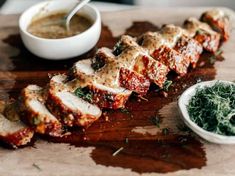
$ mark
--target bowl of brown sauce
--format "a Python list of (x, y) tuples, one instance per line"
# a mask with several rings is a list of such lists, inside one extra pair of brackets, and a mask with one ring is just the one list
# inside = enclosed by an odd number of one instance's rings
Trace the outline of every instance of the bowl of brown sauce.
[(73, 58), (77, 56), (81, 55), (87, 52), (95, 46), (100, 36), (101, 30), (101, 19), (100, 14), (96, 7), (89, 4), (85, 5), (76, 15), (74, 15), (70, 22), (70, 29), (68, 32), (65, 27), (56, 22), (64, 17), (67, 13), (70, 10), (77, 4), (77, 0), (58, 0), (56, 1), (45, 1), (35, 5), (31, 7), (22, 14), (19, 20), (19, 25), (21, 37), (25, 46), (30, 52), (39, 57), (46, 59), (56, 60)]

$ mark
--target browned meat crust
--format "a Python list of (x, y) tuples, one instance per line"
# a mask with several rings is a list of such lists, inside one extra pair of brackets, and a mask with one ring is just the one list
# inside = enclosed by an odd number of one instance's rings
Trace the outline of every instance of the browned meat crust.
[(193, 39), (186, 36), (182, 36), (177, 42), (174, 48), (177, 51), (185, 57), (187, 58), (186, 60), (190, 61), (191, 64), (193, 68), (195, 68), (201, 54), (203, 50), (202, 45), (200, 43)]
[(146, 79), (146, 77), (133, 71), (123, 68), (120, 69), (120, 73), (119, 80), (120, 86), (132, 91), (134, 91), (139, 94), (141, 95), (145, 95), (149, 89), (150, 83), (149, 79)]
[(211, 13), (206, 12), (204, 13), (203, 13), (200, 19), (201, 19), (201, 21), (208, 23), (212, 28), (213, 29), (221, 34), (221, 37), (223, 41), (227, 41), (229, 39), (230, 35), (230, 28), (229, 19), (227, 15), (224, 15), (216, 19), (211, 15), (209, 14)]

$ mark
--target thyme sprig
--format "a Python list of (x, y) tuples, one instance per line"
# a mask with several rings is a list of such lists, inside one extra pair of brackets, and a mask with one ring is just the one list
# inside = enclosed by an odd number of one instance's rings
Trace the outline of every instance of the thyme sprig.
[(170, 80), (166, 80), (163, 86), (163, 90), (166, 91), (168, 91), (173, 82)]
[(235, 135), (235, 84), (226, 84), (221, 82), (217, 82), (216, 84), (210, 87), (201, 88), (197, 88), (196, 93), (191, 99), (187, 107), (191, 120), (204, 129), (211, 132), (219, 134), (228, 136)]
[(113, 153), (112, 156), (115, 156), (121, 152), (124, 148), (125, 147), (121, 147)]

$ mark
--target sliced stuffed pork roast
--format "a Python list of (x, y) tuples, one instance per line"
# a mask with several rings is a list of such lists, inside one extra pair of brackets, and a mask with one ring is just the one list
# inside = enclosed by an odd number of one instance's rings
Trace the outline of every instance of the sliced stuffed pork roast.
[(61, 122), (67, 126), (81, 126), (86, 127), (90, 125), (100, 117), (102, 113), (101, 109), (97, 106), (88, 102), (92, 99), (91, 95), (86, 94), (81, 88), (77, 88), (74, 92), (74, 89), (72, 88), (65, 82), (67, 78), (65, 75), (57, 75), (53, 77), (52, 76), (49, 87), (47, 101), (47, 106), (50, 110)]

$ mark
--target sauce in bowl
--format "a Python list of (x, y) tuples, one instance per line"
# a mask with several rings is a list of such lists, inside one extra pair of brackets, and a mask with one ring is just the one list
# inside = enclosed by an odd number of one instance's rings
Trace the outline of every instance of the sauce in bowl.
[(83, 32), (92, 26), (93, 22), (90, 18), (86, 16), (81, 14), (77, 14), (73, 16), (70, 22), (70, 29), (68, 32), (65, 27), (66, 26), (60, 25), (61, 24), (55, 22), (61, 21), (60, 20), (66, 15), (66, 13), (60, 12), (61, 13), (56, 13), (43, 17), (39, 19), (33, 20), (27, 29), (27, 31), (33, 35), (41, 38), (52, 39), (59, 39), (74, 36)]

